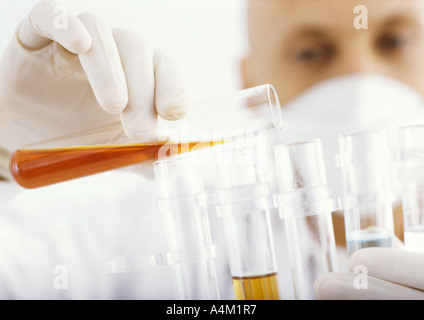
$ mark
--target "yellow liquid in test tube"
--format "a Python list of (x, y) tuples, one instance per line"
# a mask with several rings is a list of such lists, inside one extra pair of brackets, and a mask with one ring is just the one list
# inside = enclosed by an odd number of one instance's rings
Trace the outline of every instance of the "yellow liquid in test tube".
[(236, 300), (279, 300), (279, 295), (277, 281), (277, 274), (275, 273), (261, 276), (243, 277), (233, 277), (233, 284), (235, 295)]

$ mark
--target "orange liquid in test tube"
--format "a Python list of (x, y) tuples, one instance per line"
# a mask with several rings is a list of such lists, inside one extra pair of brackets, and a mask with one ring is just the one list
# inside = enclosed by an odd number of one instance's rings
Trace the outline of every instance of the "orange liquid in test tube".
[(219, 144), (220, 142), (206, 142), (178, 143), (162, 142), (142, 144), (75, 147), (44, 149), (23, 149), (15, 151), (11, 157), (9, 169), (13, 177), (17, 183), (26, 188), (36, 188), (87, 176), (147, 161), (155, 161), (162, 156), (167, 156), (184, 153)]

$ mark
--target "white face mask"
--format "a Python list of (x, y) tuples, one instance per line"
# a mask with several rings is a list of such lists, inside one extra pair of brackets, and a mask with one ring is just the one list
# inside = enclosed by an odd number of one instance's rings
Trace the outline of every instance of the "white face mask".
[(382, 76), (371, 74), (357, 74), (343, 76), (324, 81), (309, 89), (288, 103), (282, 110), (283, 122), (283, 131), (279, 137), (279, 143), (289, 143), (300, 142), (318, 138), (322, 139), (325, 159), (327, 164), (327, 173), (329, 181), (335, 188), (339, 188), (338, 172), (335, 166), (334, 157), (338, 150), (338, 135), (382, 129), (392, 129), (397, 126), (424, 123), (424, 112), (423, 95), (405, 84), (396, 80)]

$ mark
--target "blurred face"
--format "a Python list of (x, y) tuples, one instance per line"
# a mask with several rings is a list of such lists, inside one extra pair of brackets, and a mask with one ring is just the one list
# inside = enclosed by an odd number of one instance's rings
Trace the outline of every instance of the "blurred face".
[[(326, 0), (249, 0), (248, 20), (251, 51), (242, 64), (244, 86), (248, 87), (269, 82), (275, 86), (282, 105), (309, 87), (325, 79), (349, 73), (375, 73), (398, 79), (424, 93), (424, 0), (364, 0), (360, 2), (367, 10), (354, 12), (354, 7), (360, 4), (356, 1)], [(367, 21), (360, 19), (367, 13)], [(366, 21), (368, 29), (360, 29), (365, 26)]]

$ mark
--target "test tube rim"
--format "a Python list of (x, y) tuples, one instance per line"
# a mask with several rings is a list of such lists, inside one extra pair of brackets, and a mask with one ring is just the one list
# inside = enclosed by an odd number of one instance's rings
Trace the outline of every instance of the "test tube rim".
[(279, 130), (283, 128), (283, 121), (282, 116), (281, 107), (277, 93), (273, 85), (268, 83), (268, 84), (263, 85), (267, 87), (267, 97), (269, 102), (271, 114), (272, 116), (272, 121), (276, 129)]

